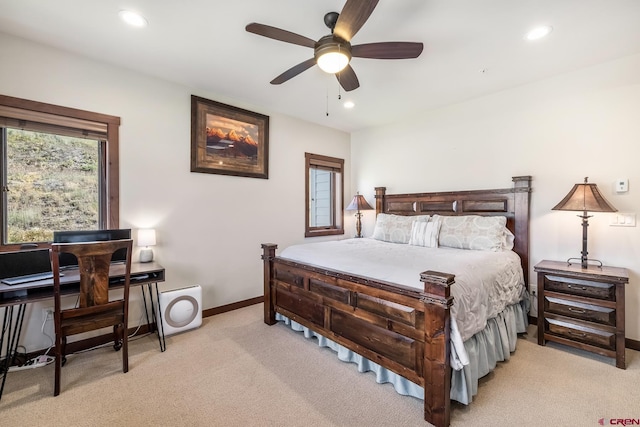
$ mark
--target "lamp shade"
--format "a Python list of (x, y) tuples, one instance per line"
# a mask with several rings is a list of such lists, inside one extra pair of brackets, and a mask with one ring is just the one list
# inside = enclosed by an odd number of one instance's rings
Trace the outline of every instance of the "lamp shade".
[(148, 246), (152, 246), (156, 245), (156, 233), (155, 229), (139, 229), (138, 234), (137, 245), (146, 247)]
[(363, 210), (371, 210), (373, 209), (362, 195), (356, 194), (350, 203), (345, 210), (351, 211), (356, 210), (358, 211)]
[(579, 211), (604, 212), (616, 212), (617, 210), (608, 202), (607, 202), (598, 189), (596, 184), (587, 182), (588, 178), (587, 176), (583, 184), (575, 184), (569, 193), (565, 196), (563, 200), (556, 205), (552, 210)]

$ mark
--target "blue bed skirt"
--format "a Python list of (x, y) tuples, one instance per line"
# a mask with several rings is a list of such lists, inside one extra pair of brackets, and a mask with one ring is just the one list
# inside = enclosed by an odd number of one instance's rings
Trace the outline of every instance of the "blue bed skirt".
[[(526, 332), (528, 322), (529, 300), (525, 299), (519, 303), (509, 306), (496, 317), (488, 320), (485, 328), (463, 343), (470, 362), (460, 370), (452, 370), (451, 389), (450, 398), (464, 404), (469, 404), (477, 393), (478, 387), (478, 379), (486, 375), (493, 370), (498, 362), (508, 360), (516, 348), (517, 334)], [(358, 367), (359, 372), (375, 372), (377, 383), (391, 383), (399, 394), (412, 396), (424, 400), (424, 388), (394, 373), (323, 336), (286, 317), (276, 313), (276, 319), (283, 322), (296, 331), (303, 332), (305, 338), (317, 338), (318, 345), (332, 349), (341, 361), (355, 363)]]

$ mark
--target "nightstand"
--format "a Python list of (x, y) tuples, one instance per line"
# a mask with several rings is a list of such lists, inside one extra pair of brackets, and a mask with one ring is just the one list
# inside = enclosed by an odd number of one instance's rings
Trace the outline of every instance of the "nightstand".
[(543, 260), (534, 267), (538, 275), (537, 285), (538, 295), (538, 345), (545, 345), (546, 341), (552, 341), (616, 359), (616, 367), (626, 370), (625, 355), (625, 285), (629, 282), (627, 269), (607, 266), (582, 268), (580, 264), (569, 265), (567, 262)]

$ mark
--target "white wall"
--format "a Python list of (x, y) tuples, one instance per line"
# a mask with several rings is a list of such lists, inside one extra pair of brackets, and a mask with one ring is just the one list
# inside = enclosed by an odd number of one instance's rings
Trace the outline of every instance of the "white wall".
[[(263, 295), (261, 253), (260, 242), (274, 242), (282, 248), (304, 240), (304, 195), (305, 151), (345, 159), (345, 188), (350, 188), (350, 138), (348, 134), (295, 119), (258, 107), (110, 66), (19, 39), (0, 34), (0, 94), (102, 113), (120, 117), (120, 227), (156, 227), (158, 235), (154, 258), (166, 268), (166, 283), (160, 285), (161, 291), (197, 284), (203, 285), (203, 308), (211, 308)], [(269, 180), (196, 173), (190, 173), (190, 98), (192, 94), (270, 116), (269, 155)], [(30, 305), (21, 341), (28, 351), (46, 347), (50, 343), (40, 330), (42, 305)], [(130, 323), (137, 325), (141, 303), (133, 301)], [(132, 297), (140, 301), (139, 291), (132, 291)], [(216, 79), (216, 70), (212, 70), (211, 78)], [(45, 329), (52, 333), (51, 324)]]
[[(636, 55), (441, 109), (417, 113), (402, 122), (352, 134), (352, 190), (358, 189), (372, 202), (375, 186), (386, 186), (389, 193), (511, 187), (511, 176), (532, 175), (531, 215), (530, 282), (535, 284), (533, 266), (543, 259), (562, 260), (580, 255), (582, 244), (581, 221), (574, 212), (550, 211), (576, 183), (588, 176), (620, 212), (640, 212), (640, 55)], [(640, 341), (640, 228), (610, 227), (611, 214), (595, 213), (589, 224), (589, 257), (602, 260), (606, 264), (630, 269), (630, 283), (626, 289), (626, 337)], [(616, 195), (612, 184), (619, 178), (629, 178), (629, 192)], [(371, 215), (365, 216), (364, 235), (370, 235), (375, 221)]]

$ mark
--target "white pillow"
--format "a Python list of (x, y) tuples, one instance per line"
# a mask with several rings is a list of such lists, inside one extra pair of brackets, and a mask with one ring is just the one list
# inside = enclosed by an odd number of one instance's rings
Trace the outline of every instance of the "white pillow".
[(427, 222), (429, 219), (429, 215), (408, 216), (381, 213), (377, 215), (375, 227), (372, 238), (378, 240), (394, 243), (399, 243), (408, 244), (411, 234), (412, 225), (414, 221), (418, 221)]
[(502, 247), (502, 250), (513, 250), (515, 237), (513, 233), (505, 226), (504, 229), (504, 239)]
[(435, 217), (428, 222), (420, 221), (413, 221), (409, 244), (411, 245), (429, 247), (434, 248), (438, 248), (438, 234), (440, 226), (440, 219)]
[(502, 216), (489, 216), (468, 215), (464, 216), (441, 216), (441, 224), (439, 236), (439, 246), (466, 249), (489, 251), (494, 251), (511, 250), (513, 247), (513, 236), (510, 231), (506, 228), (506, 217)]

